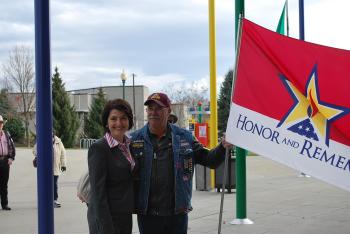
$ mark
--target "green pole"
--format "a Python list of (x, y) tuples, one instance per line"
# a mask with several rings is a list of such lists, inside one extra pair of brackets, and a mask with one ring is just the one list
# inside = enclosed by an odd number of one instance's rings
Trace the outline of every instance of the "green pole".
[[(253, 222), (247, 219), (246, 190), (246, 160), (247, 150), (237, 147), (236, 150), (236, 219), (230, 222), (232, 224), (252, 224)], [(239, 23), (240, 17), (244, 17), (244, 0), (235, 0), (235, 45), (237, 46)], [(236, 48), (236, 52), (237, 50), (239, 48)]]
[[(239, 219), (244, 219), (247, 217), (246, 210), (246, 157), (247, 153), (246, 150), (245, 150), (241, 148), (237, 148), (236, 151), (236, 218)], [(244, 16), (244, 0), (235, 0), (235, 45), (237, 45), (238, 36), (238, 32), (239, 28), (238, 29), (239, 20), (240, 16)]]
[(246, 192), (246, 159), (247, 151), (244, 149), (237, 147), (236, 152), (236, 215), (237, 219), (243, 219), (247, 218)]
[[(240, 15), (244, 16), (244, 0), (235, 0), (235, 45), (237, 45), (238, 30), (239, 30), (238, 28)], [(237, 51), (237, 48), (236, 49)]]

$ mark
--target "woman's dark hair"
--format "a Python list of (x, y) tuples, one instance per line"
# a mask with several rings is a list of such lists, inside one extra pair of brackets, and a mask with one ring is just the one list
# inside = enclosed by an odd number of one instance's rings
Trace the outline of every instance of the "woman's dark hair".
[(107, 102), (102, 113), (102, 124), (105, 131), (106, 132), (110, 131), (109, 130), (107, 124), (108, 126), (108, 117), (110, 113), (113, 109), (115, 109), (122, 112), (126, 114), (129, 121), (129, 131), (133, 126), (133, 115), (132, 110), (130, 104), (126, 101), (122, 99), (115, 99)]

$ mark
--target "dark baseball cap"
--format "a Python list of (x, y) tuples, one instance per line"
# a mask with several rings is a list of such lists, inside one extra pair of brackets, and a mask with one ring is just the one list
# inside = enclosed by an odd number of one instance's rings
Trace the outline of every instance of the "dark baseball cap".
[(147, 99), (144, 104), (146, 106), (153, 102), (159, 105), (159, 106), (166, 107), (170, 107), (171, 103), (171, 102), (167, 95), (163, 93), (152, 93)]

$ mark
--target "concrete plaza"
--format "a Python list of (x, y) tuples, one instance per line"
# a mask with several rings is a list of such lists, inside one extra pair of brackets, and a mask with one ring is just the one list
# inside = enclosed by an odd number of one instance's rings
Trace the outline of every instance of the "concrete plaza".
[[(265, 158), (258, 156), (247, 157), (247, 217), (255, 223), (251, 225), (230, 225), (229, 222), (233, 220), (236, 212), (235, 193), (225, 194), (225, 198), (222, 229), (223, 234), (233, 233), (244, 234), (278, 234), (282, 233), (309, 234), (343, 234), (350, 233), (350, 193), (320, 181), (313, 178), (298, 178), (299, 173)], [(37, 207), (36, 170), (32, 165), (32, 149), (18, 148), (16, 160), (11, 168), (9, 187), (9, 206), (13, 209), (9, 211), (0, 210), (0, 234), (32, 234), (37, 233)], [(84, 234), (89, 233), (86, 218), (86, 206), (76, 198), (76, 185), (82, 171), (87, 168), (86, 156), (88, 150), (67, 150), (68, 164), (67, 171), (59, 179), (59, 197), (62, 207), (54, 210), (55, 220), (55, 234)], [(189, 233), (217, 233), (220, 202), (220, 194), (214, 191), (209, 192), (193, 191), (192, 203), (194, 208), (189, 217)], [(133, 233), (138, 233), (135, 216)]]

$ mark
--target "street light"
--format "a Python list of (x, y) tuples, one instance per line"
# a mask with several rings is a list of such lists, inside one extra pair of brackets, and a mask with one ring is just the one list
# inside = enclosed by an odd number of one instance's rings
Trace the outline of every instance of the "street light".
[(136, 123), (137, 125), (136, 120), (136, 114), (135, 99), (135, 83), (134, 79), (136, 76), (136, 74), (132, 73), (133, 85), (133, 106), (134, 118), (133, 116), (134, 120), (134, 129), (136, 129)]
[(121, 80), (122, 80), (123, 90), (123, 100), (125, 100), (125, 82), (127, 79), (126, 73), (125, 73), (123, 69), (122, 72), (120, 76)]

